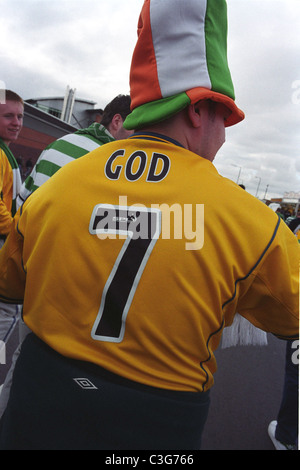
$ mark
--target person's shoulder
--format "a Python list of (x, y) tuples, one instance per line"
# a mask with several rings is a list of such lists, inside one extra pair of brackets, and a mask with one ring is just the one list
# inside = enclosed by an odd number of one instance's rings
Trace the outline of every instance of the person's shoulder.
[(248, 192), (247, 189), (242, 188), (238, 184), (227, 178), (220, 175), (218, 183), (218, 192), (221, 200), (224, 200), (236, 214), (240, 214), (245, 219), (252, 219), (254, 223), (256, 219), (263, 220), (266, 222), (272, 222), (277, 223), (278, 215), (269, 207), (264, 202)]
[(0, 148), (0, 162), (2, 166), (2, 167), (6, 167), (9, 166), (9, 161), (6, 154), (4, 150)]

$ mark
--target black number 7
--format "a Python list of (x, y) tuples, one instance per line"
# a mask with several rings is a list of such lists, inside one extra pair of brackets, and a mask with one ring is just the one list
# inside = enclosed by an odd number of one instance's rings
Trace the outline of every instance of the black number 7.
[(104, 288), (97, 317), (92, 329), (91, 335), (93, 339), (101, 341), (119, 342), (123, 340), (127, 315), (134, 297), (140, 279), (161, 231), (161, 212), (157, 209), (133, 206), (129, 207), (123, 206), (115, 206), (104, 204), (99, 204), (94, 208), (90, 223), (90, 234), (98, 235), (100, 239), (104, 237), (108, 238), (112, 235), (126, 235), (125, 240)]

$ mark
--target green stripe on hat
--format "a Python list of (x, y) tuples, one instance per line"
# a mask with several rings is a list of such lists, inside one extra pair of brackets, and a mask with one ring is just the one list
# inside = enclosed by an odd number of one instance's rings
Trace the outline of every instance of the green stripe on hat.
[(191, 101), (184, 91), (183, 93), (182, 93), (158, 100), (146, 103), (136, 108), (128, 115), (123, 124), (124, 127), (129, 130), (142, 128), (162, 121), (171, 117), (189, 105)]
[(205, 21), (205, 31), (206, 53), (207, 66), (212, 86), (212, 90), (226, 95), (234, 100), (235, 98), (234, 89), (228, 64), (227, 57), (227, 5), (225, 1), (207, 0), (207, 7)]

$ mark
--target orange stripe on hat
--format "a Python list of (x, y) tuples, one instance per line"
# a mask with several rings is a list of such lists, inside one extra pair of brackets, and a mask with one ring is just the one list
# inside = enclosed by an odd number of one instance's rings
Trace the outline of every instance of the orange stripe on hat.
[[(130, 77), (131, 95), (132, 99), (131, 104), (131, 110), (146, 102), (153, 101), (162, 98), (157, 71), (157, 66), (155, 52), (153, 44), (150, 15), (150, 0), (146, 0), (143, 6), (138, 23), (138, 40), (133, 55), (132, 60)], [(147, 57), (147, 61), (145, 61), (145, 56)]]

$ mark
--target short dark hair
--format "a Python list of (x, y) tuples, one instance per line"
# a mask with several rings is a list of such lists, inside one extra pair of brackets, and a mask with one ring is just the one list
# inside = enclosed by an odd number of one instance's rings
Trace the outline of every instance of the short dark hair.
[(22, 98), (16, 93), (10, 90), (2, 89), (0, 89), (0, 94), (1, 96), (5, 96), (5, 100), (12, 101), (20, 102), (23, 106), (24, 104), (24, 102)]
[(217, 102), (213, 100), (209, 99), (202, 99), (204, 100), (199, 100), (199, 101), (195, 103), (195, 105), (199, 105), (201, 106), (203, 104), (207, 105), (208, 113), (209, 120), (213, 122), (215, 120), (216, 114)]
[(121, 115), (123, 120), (129, 115), (131, 111), (130, 109), (131, 99), (129, 95), (121, 95), (121, 94), (116, 97), (106, 106), (104, 110), (103, 115), (101, 122), (102, 125), (106, 127), (110, 124), (115, 114), (119, 114)]

